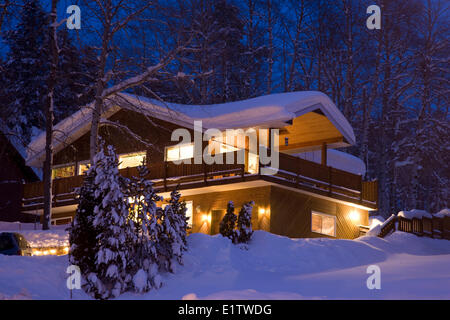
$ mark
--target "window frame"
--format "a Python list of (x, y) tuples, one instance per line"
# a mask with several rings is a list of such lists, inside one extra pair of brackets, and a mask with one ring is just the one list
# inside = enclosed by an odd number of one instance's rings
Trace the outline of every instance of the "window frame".
[[(143, 150), (139, 151), (135, 151), (126, 153), (122, 153), (117, 155), (118, 167), (119, 170), (128, 168), (130, 167), (121, 167), (121, 162), (120, 157), (127, 156), (127, 155), (131, 157), (132, 155), (136, 155), (136, 156), (140, 154), (144, 154), (144, 157), (147, 158), (147, 152), (146, 150)], [(141, 162), (138, 166), (141, 165), (142, 164)], [(138, 167), (136, 166), (134, 166), (134, 167)]]
[[(164, 160), (165, 162), (182, 161), (188, 159), (193, 159), (194, 157), (194, 149), (195, 147), (194, 142), (189, 142), (187, 143), (177, 144), (169, 146), (165, 146), (164, 153)], [(186, 145), (191, 145), (192, 147), (192, 157), (186, 158), (180, 158), (180, 148), (183, 146), (188, 146)], [(175, 146), (178, 150), (178, 157), (177, 159), (169, 160), (168, 157), (168, 150), (171, 148), (175, 148)]]
[(78, 175), (77, 174), (77, 166), (76, 162), (71, 162), (69, 163), (61, 164), (52, 166), (51, 171), (52, 180), (56, 179), (67, 178), (67, 177), (53, 177), (53, 170), (62, 168), (67, 167), (74, 167), (74, 173), (72, 176), (68, 176), (71, 177)]
[[(324, 213), (319, 211), (313, 210), (311, 210), (311, 232), (327, 236), (336, 238), (337, 230), (336, 231), (337, 225), (336, 220), (337, 220), (335, 215), (329, 214)], [(333, 218), (334, 225), (333, 228), (333, 235), (328, 234), (321, 232), (314, 231), (313, 228), (312, 218), (314, 214), (320, 216), (324, 216)], [(322, 231), (323, 229), (323, 225), (322, 223), (321, 230)]]

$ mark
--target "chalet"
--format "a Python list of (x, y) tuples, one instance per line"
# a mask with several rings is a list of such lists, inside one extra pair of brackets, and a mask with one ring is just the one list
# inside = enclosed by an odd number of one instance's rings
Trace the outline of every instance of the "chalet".
[[(228, 201), (233, 200), (237, 209), (245, 202), (254, 200), (253, 228), (291, 237), (331, 237), (352, 239), (360, 234), (361, 226), (368, 226), (368, 211), (377, 209), (377, 182), (363, 180), (365, 168), (361, 160), (348, 154), (335, 150), (356, 144), (352, 127), (335, 105), (325, 94), (318, 92), (294, 92), (276, 94), (223, 104), (197, 106), (168, 103), (123, 93), (119, 94), (108, 100), (103, 110), (100, 134), (107, 144), (112, 144), (118, 153), (120, 174), (130, 177), (137, 175), (136, 166), (146, 157), (155, 188), (165, 197), (178, 185), (187, 204), (192, 231), (216, 234)], [(52, 218), (58, 223), (67, 223), (74, 217), (77, 201), (73, 189), (80, 185), (89, 163), (89, 139), (92, 110), (86, 107), (56, 125), (54, 148), (55, 152), (53, 174), (54, 181)], [(176, 160), (193, 158), (195, 144), (171, 140), (172, 131), (183, 128), (196, 136), (194, 121), (202, 121), (203, 131), (214, 127), (220, 130), (253, 128), (257, 133), (278, 129), (278, 141), (258, 141), (270, 152), (279, 149), (278, 169), (274, 175), (261, 174), (263, 168), (271, 165), (260, 161), (259, 150), (254, 153), (250, 152), (248, 140), (244, 137), (245, 163), (191, 163), (174, 164)], [(22, 211), (42, 215), (43, 199), (43, 186), (41, 182), (24, 184)], [(34, 167), (43, 167), (45, 136), (41, 135), (30, 144), (27, 164)], [(202, 143), (203, 148), (219, 143), (219, 152), (224, 158), (232, 152), (239, 153), (236, 137), (231, 143), (212, 139)]]
[(6, 221), (35, 222), (35, 217), (21, 211), (21, 202), (24, 183), (34, 182), (39, 181), (40, 175), (38, 171), (28, 167), (25, 163), (26, 152), (24, 147), (21, 142), (16, 136), (11, 134), (4, 123), (0, 121), (0, 158), (2, 165), (0, 168), (0, 221)]

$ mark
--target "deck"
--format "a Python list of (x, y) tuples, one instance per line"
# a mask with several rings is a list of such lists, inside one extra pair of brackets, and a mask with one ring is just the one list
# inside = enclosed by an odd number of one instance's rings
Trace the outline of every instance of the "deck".
[[(364, 206), (372, 209), (377, 209), (377, 181), (363, 181), (362, 176), (285, 154), (279, 153), (279, 169), (276, 175), (263, 175), (259, 173), (249, 174), (244, 164), (184, 164), (176, 165), (171, 162), (152, 163), (148, 165), (150, 173), (147, 178), (153, 181), (155, 189), (159, 192), (171, 191), (177, 187), (181, 190), (198, 188), (217, 185), (230, 184), (247, 181), (261, 180), (313, 193), (319, 195)], [(74, 176), (65, 178), (55, 179), (53, 183), (53, 207), (60, 207), (77, 204), (77, 196), (74, 188), (80, 187), (85, 176)], [(24, 183), (22, 210), (29, 212), (43, 209), (43, 182)], [(122, 176), (129, 178), (139, 176), (136, 166), (119, 170)], [(259, 169), (265, 166), (260, 163)], [(224, 162), (227, 155), (223, 154)]]

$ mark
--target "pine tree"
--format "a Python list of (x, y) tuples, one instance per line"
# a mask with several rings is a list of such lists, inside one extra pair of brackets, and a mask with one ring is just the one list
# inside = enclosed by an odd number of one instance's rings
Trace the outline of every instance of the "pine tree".
[(48, 16), (41, 7), (38, 1), (26, 1), (20, 14), (19, 21), (15, 29), (6, 33), (6, 42), (9, 48), (8, 58), (5, 64), (4, 77), (5, 81), (2, 95), (7, 98), (7, 101), (2, 101), (3, 105), (7, 110), (3, 115), (10, 128), (23, 137), (26, 142), (28, 142), (33, 133), (33, 128), (38, 128), (42, 129), (44, 126), (44, 116), (42, 106), (47, 93), (47, 78), (49, 71), (49, 51), (46, 45), (48, 36), (47, 27)]
[(119, 174), (117, 156), (112, 146), (108, 146), (107, 153), (105, 154), (102, 146), (96, 156), (94, 163), (94, 170), (96, 170), (96, 174), (94, 182), (94, 201), (99, 203), (95, 205), (93, 225), (98, 231), (97, 242), (95, 247), (96, 255), (96, 263), (95, 270), (87, 276), (88, 286), (88, 292), (94, 295), (95, 298), (106, 299), (115, 297), (127, 290), (131, 284), (132, 278), (128, 272), (133, 267), (132, 263), (130, 245), (133, 239), (133, 232), (128, 219), (129, 210), (123, 191), (123, 182)]
[[(50, 75), (51, 42), (49, 28), (49, 15), (43, 9), (38, 1), (26, 0), (15, 28), (5, 33), (6, 43), (9, 49), (6, 60), (1, 67), (1, 74), (2, 85), (0, 92), (2, 99), (2, 107), (6, 109), (1, 114), (2, 118), (14, 132), (22, 137), (25, 144), (45, 126), (45, 120), (43, 107), (48, 91), (48, 79)], [(86, 49), (79, 50), (75, 45), (66, 28), (59, 28), (57, 32), (58, 44), (58, 59), (56, 83), (54, 91), (55, 111), (55, 120), (59, 121), (75, 112), (79, 106), (92, 102), (93, 94), (88, 88), (93, 79), (96, 69), (87, 59)]]
[(252, 218), (252, 207), (254, 204), (253, 200), (249, 202), (244, 204), (241, 209), (238, 216), (237, 225), (237, 231), (236, 229), (233, 241), (235, 243), (248, 243), (250, 240), (253, 234), (251, 218)]
[(160, 271), (174, 273), (175, 260), (182, 265), (182, 257), (183, 251), (186, 251), (186, 241), (185, 237), (186, 227), (185, 207), (185, 205), (179, 203), (179, 194), (171, 192), (173, 197), (167, 206), (162, 210), (160, 210), (161, 232), (158, 241), (158, 252)]
[(175, 256), (179, 264), (183, 265), (182, 256), (183, 252), (187, 251), (187, 235), (188, 227), (186, 214), (187, 210), (185, 201), (180, 201), (181, 195), (177, 188), (171, 192), (169, 203), (171, 207), (174, 214), (174, 224), (175, 230), (178, 235), (178, 239), (180, 240), (179, 245), (179, 250), (175, 251)]
[(84, 278), (89, 274), (95, 270), (95, 251), (97, 240), (98, 230), (93, 226), (94, 212), (94, 207), (100, 203), (99, 199), (94, 198), (94, 183), (96, 175), (96, 170), (92, 167), (88, 170), (81, 187), (77, 191), (79, 198), (79, 202), (75, 217), (69, 229), (69, 242), (70, 244), (69, 259), (71, 263), (79, 267)]
[(227, 237), (233, 241), (235, 228), (237, 217), (234, 213), (234, 205), (232, 201), (229, 201), (227, 205), (227, 209), (226, 213), (220, 222), (219, 231), (222, 236)]
[(152, 288), (158, 288), (162, 285), (158, 272), (158, 259), (157, 244), (161, 231), (161, 227), (158, 223), (157, 210), (156, 202), (161, 200), (162, 198), (158, 196), (153, 188), (152, 182), (145, 178), (149, 172), (144, 163), (138, 167), (139, 177), (134, 179), (131, 183), (131, 188), (132, 206), (130, 212), (130, 221), (136, 221), (133, 223), (134, 235), (133, 241), (134, 252), (133, 256), (134, 264), (134, 271), (132, 269), (134, 290), (138, 292), (145, 292)]

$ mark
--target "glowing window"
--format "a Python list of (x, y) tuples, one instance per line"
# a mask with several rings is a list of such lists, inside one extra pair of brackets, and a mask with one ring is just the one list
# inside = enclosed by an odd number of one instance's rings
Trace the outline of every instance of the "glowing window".
[(256, 174), (258, 171), (258, 167), (259, 163), (258, 158), (259, 160), (258, 155), (251, 153), (249, 153), (248, 156), (248, 172), (252, 174)]
[(175, 161), (185, 159), (193, 158), (194, 152), (194, 144), (192, 143), (188, 143), (190, 144), (185, 144), (172, 146), (170, 147), (166, 147), (166, 161)]
[(143, 152), (131, 153), (127, 154), (119, 155), (119, 169), (121, 169), (129, 167), (136, 167), (142, 164), (146, 156), (146, 152), (144, 150)]
[(211, 155), (213, 151), (218, 150), (219, 150), (220, 153), (232, 152), (238, 150), (237, 148), (231, 145), (218, 141), (214, 140), (211, 140), (209, 141), (208, 150)]
[(68, 166), (67, 165), (58, 167), (52, 169), (52, 179), (56, 179), (61, 178), (70, 177), (75, 175), (75, 165), (70, 165)]
[(311, 217), (311, 231), (313, 232), (322, 234), (334, 237), (336, 236), (336, 217), (331, 215), (316, 212), (312, 212)]
[(82, 175), (86, 174), (88, 170), (90, 167), (90, 166), (89, 162), (82, 162), (78, 164), (78, 175)]

